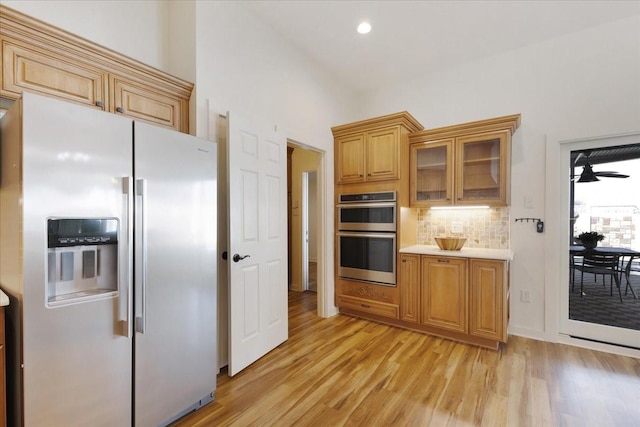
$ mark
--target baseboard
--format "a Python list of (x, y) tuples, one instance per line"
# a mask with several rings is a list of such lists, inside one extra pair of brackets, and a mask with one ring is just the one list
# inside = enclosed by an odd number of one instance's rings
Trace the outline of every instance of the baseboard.
[(536, 329), (524, 328), (516, 326), (510, 325), (508, 329), (508, 334), (521, 337), (528, 338), (540, 341), (549, 341), (546, 336), (544, 332)]

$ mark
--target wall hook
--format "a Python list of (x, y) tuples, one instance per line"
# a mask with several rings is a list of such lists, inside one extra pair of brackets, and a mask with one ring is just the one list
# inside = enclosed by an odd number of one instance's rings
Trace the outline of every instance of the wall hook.
[(544, 222), (539, 218), (517, 218), (516, 217), (515, 222), (535, 222), (536, 224), (536, 231), (541, 234), (544, 230)]

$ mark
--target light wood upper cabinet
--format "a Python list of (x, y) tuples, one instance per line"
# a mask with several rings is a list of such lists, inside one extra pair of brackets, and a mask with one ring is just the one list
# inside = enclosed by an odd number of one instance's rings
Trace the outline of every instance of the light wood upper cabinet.
[(77, 62), (37, 47), (26, 45), (10, 38), (2, 37), (3, 67), (2, 92), (5, 97), (18, 96), (25, 90), (52, 96), (104, 110), (108, 104), (107, 97), (108, 73), (91, 66)]
[(417, 122), (408, 112), (401, 112), (349, 124), (333, 127), (332, 131), (335, 139), (335, 184), (346, 184), (400, 180), (402, 140), (407, 141), (407, 134), (422, 129), (422, 125)]
[(110, 111), (126, 115), (136, 120), (140, 120), (162, 126), (179, 130), (181, 129), (183, 120), (188, 120), (188, 117), (182, 117), (187, 108), (186, 101), (166, 93), (156, 92), (153, 88), (143, 84), (130, 81), (112, 75), (110, 82), (113, 89), (112, 103), (110, 105)]
[(467, 260), (458, 258), (422, 256), (421, 302), (422, 306), (421, 320), (423, 324), (457, 332), (467, 333)]
[(411, 175), (410, 180), (410, 206), (421, 207), (456, 205), (474, 205), (505, 206), (510, 204), (510, 189), (511, 137), (519, 125), (521, 115), (513, 115), (476, 122), (418, 132), (409, 135)]
[(344, 183), (355, 182), (365, 182), (365, 134), (357, 134), (355, 135), (349, 135), (335, 139), (336, 161), (336, 182)]
[(456, 199), (454, 204), (461, 205), (469, 205), (484, 203), (495, 206), (508, 205), (507, 195), (510, 186), (508, 181), (510, 165), (509, 147), (510, 143), (508, 131), (495, 132), (461, 137), (457, 138), (455, 167), (456, 174), (455, 181), (456, 185), (455, 190)]
[(337, 169), (336, 182), (341, 184), (371, 181), (393, 180), (399, 178), (400, 140), (399, 136), (400, 132), (398, 126), (371, 132), (367, 132), (336, 138), (336, 161)]
[(16, 100), (24, 90), (58, 98), (130, 117), (134, 119), (185, 132), (189, 132), (189, 101), (194, 84), (175, 77), (28, 16), (0, 5), (0, 44), (2, 60), (2, 74), (0, 84), (0, 97)]
[(369, 181), (398, 179), (400, 166), (400, 130), (398, 126), (391, 128), (368, 132), (366, 136), (366, 169), (367, 173), (366, 178)]
[(454, 139), (446, 139), (429, 143), (411, 144), (410, 149), (410, 166), (411, 170), (410, 185), (410, 206), (419, 206), (424, 203), (428, 203), (432, 206), (452, 204), (454, 172), (453, 161)]
[(471, 259), (470, 264), (470, 334), (481, 337), (506, 342), (507, 338), (508, 310), (508, 262), (502, 261)]

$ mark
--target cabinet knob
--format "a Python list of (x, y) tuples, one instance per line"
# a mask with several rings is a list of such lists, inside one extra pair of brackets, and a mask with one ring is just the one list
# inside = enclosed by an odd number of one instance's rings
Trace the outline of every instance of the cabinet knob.
[(448, 263), (451, 261), (444, 259), (438, 259), (438, 262), (441, 263)]
[(97, 101), (96, 104), (96, 106), (102, 108), (104, 107), (104, 103), (101, 101)]
[(366, 308), (370, 308), (370, 305), (365, 304), (361, 304), (361, 307)]
[(121, 107), (117, 107), (116, 110), (119, 113), (124, 113), (124, 109)]

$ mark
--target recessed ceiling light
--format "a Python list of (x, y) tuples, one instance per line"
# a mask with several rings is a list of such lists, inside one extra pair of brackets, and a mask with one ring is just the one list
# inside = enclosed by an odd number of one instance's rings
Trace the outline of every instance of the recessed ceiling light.
[(358, 33), (362, 34), (366, 34), (370, 32), (371, 30), (371, 25), (367, 22), (363, 22), (359, 24), (357, 28)]

